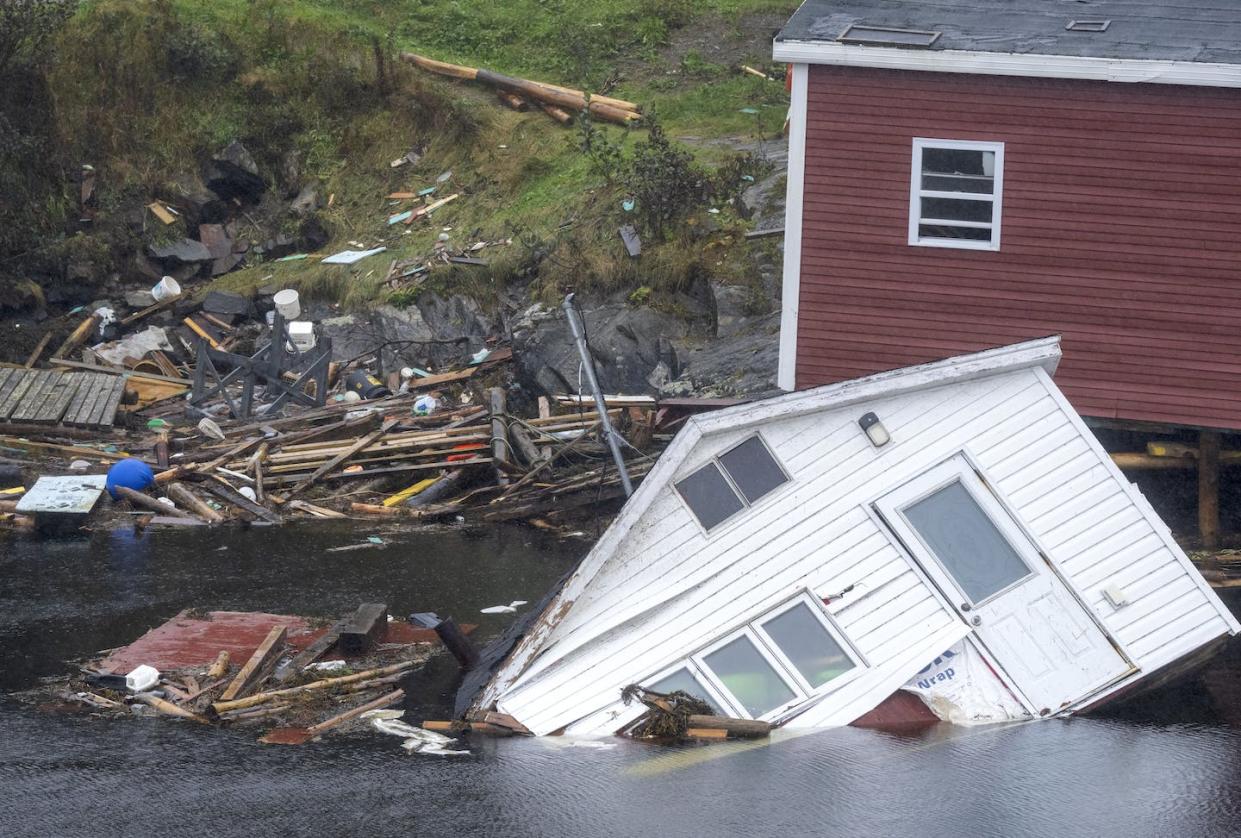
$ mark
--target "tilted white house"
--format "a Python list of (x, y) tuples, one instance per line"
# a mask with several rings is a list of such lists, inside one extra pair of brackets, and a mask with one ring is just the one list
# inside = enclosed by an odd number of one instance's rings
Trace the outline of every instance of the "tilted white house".
[(725, 715), (767, 719), (793, 727), (846, 725), (880, 704), (946, 650), (963, 643), (980, 654), (1022, 715), (1045, 716), (1081, 710), (1153, 676), (1165, 676), (1241, 629), (1134, 486), (1126, 480), (1051, 380), (1060, 356), (1058, 338), (1048, 338), (785, 395), (696, 417), (683, 429), (592, 551), (507, 656), (473, 703), (473, 712), (506, 712), (536, 733), (616, 733), (645, 710), (620, 702), (621, 688), (636, 682), (659, 690), (682, 688), (707, 698)]

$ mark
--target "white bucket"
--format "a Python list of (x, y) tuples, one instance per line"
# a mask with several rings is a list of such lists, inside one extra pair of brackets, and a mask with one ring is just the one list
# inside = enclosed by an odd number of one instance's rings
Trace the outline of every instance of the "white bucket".
[(151, 290), (151, 294), (155, 302), (161, 302), (179, 296), (182, 290), (178, 282), (172, 276), (164, 276)]
[(277, 292), (272, 299), (276, 309), (286, 321), (296, 320), (301, 314), (298, 291), (291, 289), (287, 289)]

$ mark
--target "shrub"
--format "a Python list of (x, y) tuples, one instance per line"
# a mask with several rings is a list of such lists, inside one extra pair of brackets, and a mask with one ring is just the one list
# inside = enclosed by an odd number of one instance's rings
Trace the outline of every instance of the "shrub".
[(674, 223), (680, 220), (703, 202), (707, 191), (707, 176), (694, 162), (692, 153), (669, 140), (656, 119), (651, 115), (647, 120), (649, 134), (646, 141), (635, 145), (633, 155), (625, 171), (624, 185), (636, 202), (636, 212), (643, 229), (662, 239)]

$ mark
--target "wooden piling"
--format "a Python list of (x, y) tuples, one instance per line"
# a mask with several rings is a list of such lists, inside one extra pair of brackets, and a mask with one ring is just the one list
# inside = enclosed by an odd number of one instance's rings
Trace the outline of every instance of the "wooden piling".
[(1219, 431), (1204, 431), (1200, 432), (1198, 464), (1198, 507), (1199, 527), (1203, 550), (1211, 550), (1219, 548), (1219, 471), (1221, 444), (1221, 437)]
[(511, 461), (507, 431), (507, 427), (504, 417), (506, 410), (506, 397), (505, 392), (502, 388), (496, 387), (489, 390), (491, 425), (491, 439), (492, 457), (496, 466), (495, 471), (497, 485), (508, 486), (509, 480), (506, 471), (502, 465)]
[(479, 655), (474, 645), (452, 618), (439, 621), (435, 628), (435, 632), (443, 644), (456, 659), (463, 670), (470, 670), (479, 662)]

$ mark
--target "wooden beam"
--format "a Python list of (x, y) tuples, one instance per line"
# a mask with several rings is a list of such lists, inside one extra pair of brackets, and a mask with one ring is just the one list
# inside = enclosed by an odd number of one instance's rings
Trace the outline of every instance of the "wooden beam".
[(1199, 439), (1198, 466), (1198, 508), (1199, 528), (1203, 549), (1216, 549), (1219, 544), (1219, 474), (1221, 443), (1221, 434), (1216, 431), (1201, 431)]
[(114, 487), (115, 492), (135, 506), (164, 515), (195, 520), (196, 521), (202, 520), (197, 516), (187, 511), (162, 503), (156, 499), (127, 487), (118, 485)]
[(283, 651), (287, 635), (287, 626), (276, 626), (271, 629), (268, 635), (255, 651), (220, 697), (220, 702), (228, 702), (240, 698), (256, 686), (269, 665), (273, 665)]
[(690, 728), (721, 730), (733, 736), (744, 738), (761, 738), (769, 735), (774, 726), (769, 722), (726, 717), (694, 714), (687, 719)]
[(380, 428), (356, 441), (342, 452), (333, 457), (321, 466), (313, 473), (294, 486), (287, 494), (287, 498), (291, 499), (316, 483), (324, 476), (356, 454), (382, 438), (398, 423), (397, 419), (386, 420)]
[(501, 464), (508, 462), (511, 458), (507, 433), (507, 427), (504, 417), (506, 410), (506, 400), (505, 391), (498, 387), (494, 387), (489, 390), (491, 425), (491, 447), (497, 484), (503, 486), (509, 483), (508, 477)]
[(210, 523), (221, 523), (225, 520), (224, 516), (212, 508), (183, 484), (179, 483), (171, 483), (167, 488), (167, 494), (174, 501)]
[(348, 619), (340, 632), (340, 647), (344, 653), (362, 653), (368, 651), (387, 628), (388, 609), (385, 603), (365, 603)]
[(439, 622), (434, 629), (441, 642), (457, 660), (461, 669), (466, 670), (472, 669), (479, 662), (479, 654), (474, 645), (451, 617)]
[(50, 329), (42, 337), (25, 362), (24, 366), (27, 370), (33, 368), (43, 353), (50, 341), (52, 336)]
[(332, 626), (321, 636), (294, 657), (287, 665), (277, 672), (275, 679), (277, 683), (284, 683), (301, 672), (325, 653), (336, 644), (345, 625), (347, 620), (340, 620)]

